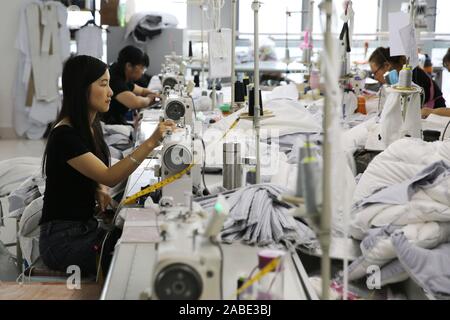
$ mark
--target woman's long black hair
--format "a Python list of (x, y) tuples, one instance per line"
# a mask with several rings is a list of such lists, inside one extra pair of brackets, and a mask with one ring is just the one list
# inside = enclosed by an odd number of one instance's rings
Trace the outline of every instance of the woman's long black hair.
[[(106, 71), (108, 66), (100, 60), (89, 56), (81, 55), (69, 58), (66, 62), (63, 69), (62, 80), (63, 98), (61, 110), (54, 124), (53, 129), (55, 125), (65, 118), (69, 119), (72, 128), (78, 133), (89, 149), (94, 154), (108, 166), (110, 163), (110, 153), (108, 147), (105, 143), (98, 113), (92, 124), (92, 132), (89, 117), (89, 104), (90, 85), (101, 77)], [(46, 166), (48, 151), (48, 142), (44, 152), (42, 170), (44, 176), (46, 172)]]

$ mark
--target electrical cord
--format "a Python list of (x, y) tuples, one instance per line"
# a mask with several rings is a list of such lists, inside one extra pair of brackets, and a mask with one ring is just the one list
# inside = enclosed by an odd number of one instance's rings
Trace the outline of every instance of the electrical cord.
[(445, 137), (445, 135), (450, 125), (450, 120), (447, 124), (443, 133), (441, 141), (444, 141)]
[(195, 103), (193, 98), (190, 94), (189, 96), (191, 99), (193, 107), (194, 115), (196, 121), (197, 119), (197, 115)]
[(203, 150), (202, 169), (202, 180), (204, 188), (204, 192), (205, 190), (207, 194), (211, 194), (210, 193), (208, 189), (205, 180), (206, 162), (206, 146), (204, 141), (203, 138), (200, 138), (200, 139), (202, 143)]
[(224, 264), (224, 256), (223, 249), (219, 241), (211, 237), (210, 239), (211, 243), (215, 244), (218, 248), (220, 252), (221, 261), (220, 264), (220, 300), (223, 300), (223, 288)]

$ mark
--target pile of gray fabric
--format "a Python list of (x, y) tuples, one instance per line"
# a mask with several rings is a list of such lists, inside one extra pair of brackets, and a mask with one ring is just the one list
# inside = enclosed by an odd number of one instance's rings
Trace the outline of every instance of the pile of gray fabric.
[(105, 141), (109, 148), (111, 154), (111, 158), (120, 160), (124, 158), (129, 150), (133, 147), (134, 142), (133, 133), (133, 127), (125, 125), (106, 125), (102, 122), (102, 127)]
[(45, 190), (45, 179), (39, 171), (26, 180), (15, 190), (8, 196), (9, 214), (9, 218), (14, 218), (19, 220), (19, 229), (18, 231), (19, 243), (24, 259), (28, 265), (32, 264), (39, 256), (39, 245), (38, 241), (40, 232), (39, 223), (42, 213), (43, 201), (43, 197)]
[(228, 243), (241, 240), (246, 244), (262, 246), (277, 245), (283, 241), (287, 241), (308, 247), (317, 247), (316, 235), (309, 227), (288, 214), (289, 206), (276, 200), (280, 194), (287, 193), (287, 190), (281, 187), (269, 184), (260, 184), (243, 188), (237, 191), (228, 198), (230, 209), (230, 213), (228, 218), (224, 225), (221, 235), (223, 242)]

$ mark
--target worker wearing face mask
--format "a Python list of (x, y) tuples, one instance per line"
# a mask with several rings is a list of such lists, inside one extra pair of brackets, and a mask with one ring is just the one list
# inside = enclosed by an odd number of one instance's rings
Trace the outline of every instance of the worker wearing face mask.
[[(396, 85), (399, 80), (399, 74), (406, 62), (406, 56), (396, 56), (392, 57), (390, 54), (390, 49), (388, 48), (378, 47), (372, 54), (369, 60), (370, 68), (371, 68), (374, 79), (383, 84)], [(423, 88), (424, 92), (424, 99), (425, 103), (422, 107), (422, 115), (424, 116), (432, 112), (433, 109), (442, 108), (446, 108), (446, 102), (439, 87), (431, 77), (424, 71), (420, 67), (416, 67), (413, 71), (413, 77), (412, 79), (414, 83)]]
[[(430, 109), (422, 110), (422, 116), (423, 118), (427, 118), (430, 114), (434, 114), (436, 115), (450, 117), (450, 108), (439, 108), (437, 109)], [(450, 71), (450, 49), (449, 49), (446, 54), (443, 58), (443, 66), (449, 73)]]
[(138, 48), (133, 46), (127, 46), (120, 51), (117, 62), (111, 65), (110, 70), (111, 77), (110, 86), (114, 93), (111, 102), (110, 108), (107, 113), (102, 115), (102, 120), (107, 124), (118, 124), (127, 125), (127, 120), (126, 115), (129, 110), (135, 110), (147, 107), (151, 104), (158, 95), (148, 89), (138, 86), (135, 82), (141, 78), (149, 64), (149, 59), (148, 55)]

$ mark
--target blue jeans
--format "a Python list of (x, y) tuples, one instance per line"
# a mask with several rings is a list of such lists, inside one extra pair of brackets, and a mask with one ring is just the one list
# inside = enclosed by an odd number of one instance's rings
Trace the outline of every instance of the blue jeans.
[(39, 246), (41, 257), (45, 265), (51, 269), (66, 272), (68, 267), (72, 265), (79, 266), (83, 276), (95, 275), (97, 271), (96, 263), (97, 255), (100, 251), (103, 239), (106, 232), (98, 227), (97, 221), (93, 219), (85, 222), (79, 221), (52, 221), (41, 225), (40, 234)]

